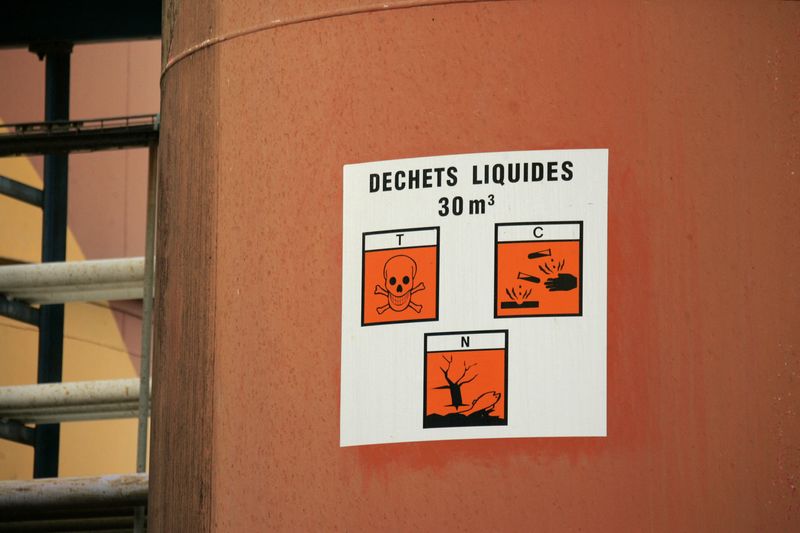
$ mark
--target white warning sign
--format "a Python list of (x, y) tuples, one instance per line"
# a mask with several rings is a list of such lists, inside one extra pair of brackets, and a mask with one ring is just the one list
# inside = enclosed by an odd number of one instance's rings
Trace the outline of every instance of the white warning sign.
[(606, 436), (606, 319), (608, 150), (602, 149), (463, 154), (344, 165), (343, 186), (343, 257), (340, 444), (344, 446), (414, 441), (483, 438), (578, 436)]

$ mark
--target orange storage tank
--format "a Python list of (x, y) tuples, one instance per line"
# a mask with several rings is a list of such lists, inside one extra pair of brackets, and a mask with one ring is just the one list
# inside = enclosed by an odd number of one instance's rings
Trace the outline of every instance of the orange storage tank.
[[(792, 2), (742, 3), (541, 2), (333, 1), (275, 2), (165, 2), (157, 300), (150, 525), (153, 531), (534, 531), (800, 531), (798, 425), (800, 207), (798, 116), (800, 3)], [(555, 148), (609, 148), (607, 437), (452, 441), (339, 448), (342, 164), (419, 156)]]

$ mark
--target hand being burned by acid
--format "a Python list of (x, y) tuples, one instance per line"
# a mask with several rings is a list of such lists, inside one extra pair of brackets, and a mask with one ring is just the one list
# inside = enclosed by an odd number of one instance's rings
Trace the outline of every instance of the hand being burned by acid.
[(577, 286), (577, 278), (571, 274), (565, 273), (559, 273), (557, 278), (548, 278), (545, 282), (545, 286), (550, 292), (561, 291), (569, 291), (575, 289)]
[[(534, 252), (528, 255), (528, 259), (545, 259), (538, 266), (539, 271), (546, 275), (557, 275), (557, 277), (548, 277), (544, 284), (547, 290), (552, 292), (561, 291), (569, 291), (577, 288), (577, 279), (574, 275), (567, 273), (561, 273), (567, 260), (563, 259), (557, 261), (552, 255), (551, 249), (547, 249)], [(540, 281), (536, 278), (536, 282)]]
[[(550, 256), (550, 249), (529, 254), (529, 258), (535, 258), (548, 257), (550, 261), (538, 265), (538, 270), (547, 275), (556, 275), (556, 277), (548, 277), (544, 283), (546, 289), (551, 292), (564, 291), (569, 291), (577, 288), (577, 278), (571, 274), (561, 272), (564, 267), (566, 262), (564, 259), (557, 261)], [(520, 284), (518, 286), (505, 291), (509, 298), (519, 303), (528, 298), (531, 293), (531, 289), (524, 290)], [(523, 281), (533, 284), (537, 284), (541, 283), (541, 279), (533, 275), (522, 272), (518, 272), (517, 279)]]

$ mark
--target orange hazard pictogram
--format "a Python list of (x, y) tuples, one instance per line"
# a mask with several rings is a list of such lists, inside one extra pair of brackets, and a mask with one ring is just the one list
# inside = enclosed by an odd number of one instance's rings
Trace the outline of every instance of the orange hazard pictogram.
[(438, 228), (416, 228), (411, 229), (364, 233), (363, 240), (362, 325), (388, 324), (402, 322), (434, 320), (438, 319)]
[(424, 406), (423, 428), (507, 425), (507, 331), (433, 333), (425, 335)]
[(495, 307), (494, 314), (495, 318), (539, 316), (574, 316), (582, 314), (582, 222), (532, 222), (532, 223), (496, 224), (495, 285)]

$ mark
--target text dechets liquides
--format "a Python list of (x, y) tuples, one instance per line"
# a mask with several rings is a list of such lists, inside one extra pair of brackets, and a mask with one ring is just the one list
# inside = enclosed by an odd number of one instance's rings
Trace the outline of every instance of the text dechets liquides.
[[(476, 186), (492, 184), (502, 186), (513, 184), (551, 182), (560, 181), (567, 182), (573, 179), (573, 161), (566, 160), (562, 161), (497, 163), (471, 166), (471, 184)], [(456, 166), (391, 170), (378, 173), (369, 173), (369, 193), (439, 188), (456, 186), (463, 172)]]

